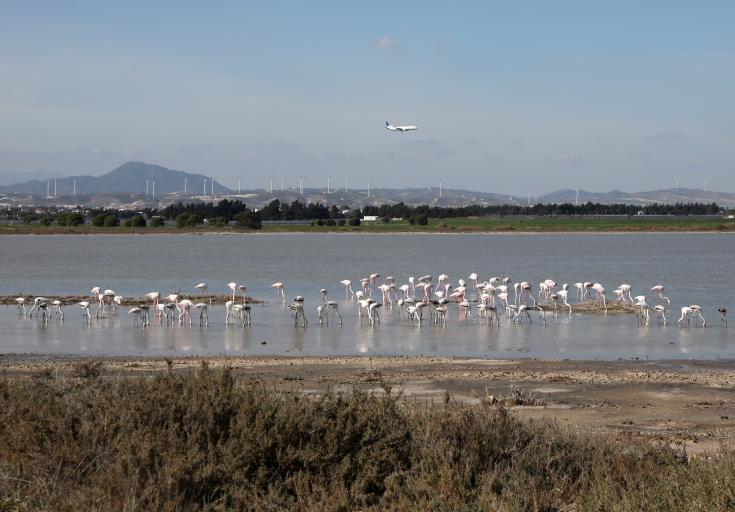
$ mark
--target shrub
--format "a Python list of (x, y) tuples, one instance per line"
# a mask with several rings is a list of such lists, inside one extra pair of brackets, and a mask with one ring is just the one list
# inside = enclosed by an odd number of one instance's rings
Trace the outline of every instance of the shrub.
[(340, 226), (345, 226), (346, 222), (345, 219), (340, 219), (337, 221), (337, 225)]
[(236, 221), (236, 226), (241, 229), (262, 229), (262, 221), (260, 216), (258, 213), (251, 210), (246, 210), (234, 216), (234, 220)]
[(49, 226), (53, 223), (53, 218), (49, 216), (43, 216), (39, 218), (39, 224), (43, 226)]
[(107, 216), (106, 214), (100, 214), (93, 217), (91, 222), (93, 226), (98, 227), (104, 227)]
[(153, 216), (149, 221), (148, 225), (151, 227), (163, 227), (165, 224), (163, 217), (157, 216)]
[(218, 216), (216, 217), (210, 218), (208, 221), (208, 225), (215, 227), (220, 228), (228, 224), (228, 219), (222, 216)]
[(203, 222), (202, 216), (195, 214), (186, 213), (182, 213), (177, 215), (175, 221), (177, 228), (189, 227), (193, 227)]
[(8, 510), (448, 510), (731, 510), (735, 493), (735, 455), (731, 452), (707, 460), (690, 460), (664, 445), (571, 434), (546, 421), (522, 422), (502, 406), (453, 404), (415, 407), (400, 402), (385, 384), (382, 396), (357, 391), (308, 397), (296, 392), (280, 392), (256, 381), (238, 380), (231, 370), (210, 371), (204, 364), (199, 372), (163, 372), (148, 378), (108, 378), (98, 362), (83, 362), (58, 379), (50, 371), (31, 379), (0, 379), (0, 503)]
[(104, 227), (116, 227), (120, 225), (120, 220), (117, 216), (113, 215), (106, 215), (104, 221), (103, 220)]
[(335, 220), (330, 218), (331, 219), (327, 219), (324, 221), (324, 225), (329, 226), (336, 226), (337, 224)]
[(147, 224), (145, 218), (140, 215), (137, 215), (129, 219), (125, 220), (124, 227), (131, 227), (135, 228), (146, 227)]
[(348, 221), (348, 225), (351, 226), (360, 226), (361, 223), (360, 218), (356, 217), (351, 217)]
[(81, 213), (75, 212), (63, 212), (58, 215), (57, 222), (60, 226), (74, 226), (83, 225), (85, 221), (84, 217)]

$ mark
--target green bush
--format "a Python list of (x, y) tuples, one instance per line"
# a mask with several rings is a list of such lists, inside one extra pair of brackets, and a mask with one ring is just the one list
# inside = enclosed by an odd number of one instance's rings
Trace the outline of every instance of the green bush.
[(61, 226), (78, 226), (84, 224), (85, 220), (84, 216), (80, 213), (76, 212), (63, 212), (58, 215), (57, 219), (57, 223)]
[(340, 226), (345, 226), (346, 222), (345, 219), (340, 219), (337, 221), (337, 225)]
[(146, 227), (147, 223), (144, 217), (140, 215), (137, 215), (129, 219), (125, 220), (124, 227), (131, 227), (135, 228)]
[(39, 224), (43, 226), (49, 226), (53, 223), (53, 218), (49, 216), (43, 216), (39, 218)]
[(337, 224), (335, 220), (333, 219), (327, 219), (324, 221), (324, 225), (329, 226), (336, 226)]
[(106, 215), (103, 223), (104, 227), (116, 227), (120, 225), (120, 220), (117, 216), (113, 215)]
[(208, 219), (208, 225), (218, 228), (224, 227), (224, 226), (228, 224), (228, 221), (226, 217), (220, 216), (219, 216)]
[(234, 220), (236, 221), (236, 226), (241, 229), (262, 229), (262, 221), (260, 216), (258, 213), (251, 210), (246, 210), (234, 216)]
[(186, 213), (182, 213), (177, 215), (175, 219), (176, 226), (179, 228), (189, 227), (193, 227), (199, 224), (203, 224), (203, 219), (200, 215), (196, 214)]
[(159, 216), (153, 216), (149, 221), (148, 225), (150, 226), (148, 227), (162, 227), (166, 224), (163, 218)]
[(106, 214), (100, 214), (93, 217), (91, 222), (93, 226), (98, 227), (104, 227), (107, 216)]
[(359, 217), (351, 217), (348, 221), (348, 225), (351, 226), (360, 226), (361, 222)]

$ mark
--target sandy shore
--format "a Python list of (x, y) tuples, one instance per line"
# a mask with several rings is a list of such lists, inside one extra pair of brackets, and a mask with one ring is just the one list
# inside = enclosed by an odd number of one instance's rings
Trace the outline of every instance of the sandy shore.
[[(735, 361), (626, 361), (610, 362), (507, 360), (419, 357), (193, 357), (189, 358), (102, 358), (105, 375), (112, 377), (146, 376), (167, 370), (169, 363), (175, 371), (188, 371), (201, 365), (204, 360), (212, 367), (232, 367), (238, 375), (263, 381), (279, 388), (314, 394), (327, 390), (346, 391), (354, 387), (382, 394), (386, 384), (406, 401), (441, 404), (448, 399), (471, 404), (510, 396), (513, 387), (536, 399), (540, 405), (513, 407), (519, 417), (531, 420), (552, 419), (573, 430), (620, 436), (644, 437), (685, 447), (691, 456), (717, 450), (735, 440)], [(40, 355), (11, 354), (0, 356), (0, 369), (5, 377), (24, 378), (41, 371), (50, 371), (63, 376), (84, 358)]]

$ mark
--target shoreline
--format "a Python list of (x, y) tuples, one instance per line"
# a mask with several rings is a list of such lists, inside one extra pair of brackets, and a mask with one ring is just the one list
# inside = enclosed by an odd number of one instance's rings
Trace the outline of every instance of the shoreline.
[(173, 236), (246, 236), (250, 235), (265, 236), (296, 235), (302, 236), (317, 235), (372, 235), (394, 236), (417, 235), (452, 235), (456, 236), (477, 235), (503, 236), (576, 235), (649, 235), (653, 234), (676, 235), (685, 234), (689, 235), (700, 234), (735, 235), (735, 230), (631, 230), (554, 230), (532, 231), (455, 230), (447, 231), (440, 230), (434, 231), (423, 230), (411, 231), (364, 231), (360, 230), (346, 231), (276, 231), (272, 232), (254, 231), (188, 231), (184, 230), (175, 232), (161, 231), (146, 231), (114, 232), (109, 231), (97, 232), (86, 232), (82, 231), (68, 232), (45, 232), (33, 231), (17, 233), (5, 232), (0, 228), (0, 237), (7, 236), (126, 236), (143, 235), (150, 236), (154, 235)]

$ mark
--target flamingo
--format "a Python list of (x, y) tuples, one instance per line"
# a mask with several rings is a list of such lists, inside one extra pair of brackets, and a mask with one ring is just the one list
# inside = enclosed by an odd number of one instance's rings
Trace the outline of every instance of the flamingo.
[(143, 310), (139, 307), (132, 307), (128, 312), (132, 317), (133, 315), (134, 322), (134, 326), (138, 327), (137, 326), (142, 314)]
[(204, 322), (204, 326), (208, 328), (208, 304), (199, 302), (193, 306), (200, 311), (199, 319), (200, 327)]
[(301, 327), (306, 328), (308, 324), (307, 320), (304, 313), (304, 299), (301, 295), (294, 298), (294, 302), (289, 305), (289, 309), (293, 312), (294, 318), (294, 326), (298, 326), (301, 322)]
[(606, 299), (605, 292), (605, 288), (599, 283), (594, 283), (591, 288), (595, 290), (596, 294), (595, 300), (599, 304), (601, 304), (606, 313), (607, 311)]
[(82, 313), (82, 317), (87, 319), (87, 323), (91, 323), (90, 307), (90, 303), (87, 301), (82, 301), (77, 304), (80, 306)]
[(718, 310), (721, 316), (721, 324), (723, 327), (727, 327), (727, 316), (726, 318), (727, 313), (727, 309), (723, 307), (718, 308)]
[(351, 282), (351, 280), (347, 279), (340, 281), (340, 283), (345, 286), (345, 300), (348, 300), (351, 294), (354, 298), (354, 293), (352, 289)]
[(280, 297), (283, 302), (285, 302), (285, 298), (284, 283), (282, 282), (276, 282), (271, 285), (271, 287), (275, 289), (276, 297), (278, 299), (280, 295)]
[[(563, 305), (566, 306), (569, 310), (569, 315), (571, 318), (572, 312), (572, 308), (570, 304), (568, 302), (568, 290), (565, 288), (556, 293), (560, 299), (561, 298)], [(563, 286), (567, 286), (566, 284)]]
[(581, 282), (576, 282), (578, 283), (574, 283), (574, 285), (576, 289), (576, 298), (577, 302), (582, 302), (582, 300), (584, 292), (584, 284)]
[(235, 299), (235, 296), (238, 284), (234, 282), (231, 282), (227, 284), (227, 286), (230, 290), (231, 294), (231, 299), (234, 303)]
[(666, 315), (666, 311), (665, 307), (659, 304), (657, 304), (652, 308), (657, 315), (657, 316), (661, 322), (662, 321), (664, 326), (666, 326), (667, 322)]
[(63, 321), (64, 317), (63, 311), (62, 309), (63, 303), (59, 300), (53, 300), (51, 303), (54, 308), (54, 312), (59, 319)]
[(200, 282), (193, 287), (198, 290), (201, 294), (202, 295), (206, 295), (208, 292), (208, 286), (206, 282)]
[(689, 306), (692, 311), (692, 317), (698, 317), (701, 321), (702, 319), (702, 327), (706, 327), (706, 321), (702, 314), (702, 310), (701, 306), (697, 305), (691, 305)]
[(656, 297), (657, 302), (660, 303), (665, 300), (670, 307), (671, 304), (671, 300), (667, 297), (663, 296), (664, 286), (665, 285), (656, 285), (651, 288), (651, 289), (654, 293)]
[(372, 326), (374, 326), (376, 322), (380, 325), (380, 318), (378, 312), (380, 307), (382, 307), (382, 304), (377, 302), (372, 302), (369, 306), (369, 319)]
[(145, 298), (147, 302), (152, 303), (157, 310), (158, 308), (160, 297), (160, 292), (149, 292), (144, 295), (144, 299)]
[(33, 314), (34, 311), (36, 311), (36, 315), (38, 315), (38, 312), (41, 306), (41, 304), (45, 304), (49, 299), (45, 297), (38, 297), (34, 298), (34, 304), (30, 311), (29, 311), (28, 315), (29, 319)]
[(342, 325), (342, 320), (343, 322), (342, 316), (339, 311), (339, 306), (337, 302), (335, 301), (327, 301), (325, 305), (328, 309), (328, 312), (330, 312), (332, 317), (332, 323), (333, 325), (335, 313), (338, 316), (340, 325)]
[(191, 309), (194, 305), (192, 301), (188, 299), (184, 299), (179, 302), (180, 313), (178, 319), (180, 325), (184, 324), (187, 318), (190, 326), (192, 323), (192, 319), (190, 313)]
[(25, 302), (26, 299), (23, 297), (19, 297), (15, 299), (15, 301), (17, 305), (19, 315), (25, 316), (26, 313)]
[[(617, 288), (620, 289), (623, 293), (623, 302), (627, 302), (628, 299), (629, 300), (632, 305), (634, 302), (633, 298), (631, 296), (631, 285), (627, 284), (622, 284)], [(626, 299), (625, 295), (627, 292), (627, 299)]]
[(230, 300), (225, 303), (226, 314), (225, 323), (227, 326), (230, 322), (229, 323), (231, 315), (234, 321), (233, 308), (235, 304), (234, 300)]
[(681, 315), (677, 322), (680, 327), (682, 323), (685, 320), (688, 326), (690, 322), (690, 318), (693, 312), (692, 308), (688, 306), (685, 306), (681, 308)]
[(634, 305), (639, 309), (638, 315), (639, 325), (642, 324), (647, 326), (650, 318), (649, 313), (649, 306), (646, 301), (644, 296), (636, 296)]

